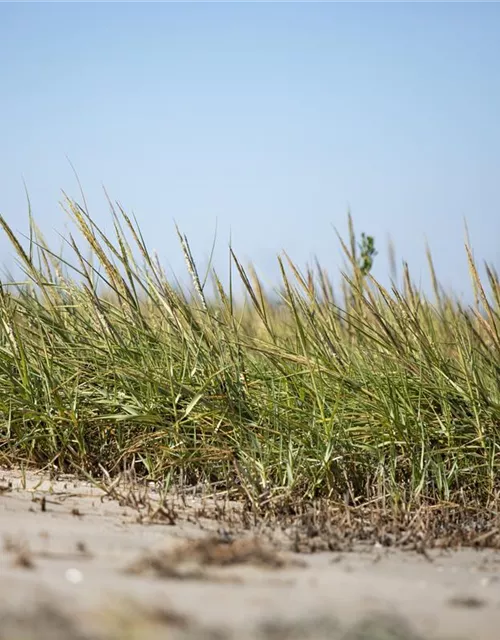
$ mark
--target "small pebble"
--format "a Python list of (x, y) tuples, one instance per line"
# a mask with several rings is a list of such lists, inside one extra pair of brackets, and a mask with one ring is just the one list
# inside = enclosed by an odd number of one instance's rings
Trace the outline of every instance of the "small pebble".
[(67, 580), (73, 584), (77, 584), (82, 582), (83, 580), (83, 575), (80, 570), (73, 568), (69, 568), (65, 573), (66, 580)]

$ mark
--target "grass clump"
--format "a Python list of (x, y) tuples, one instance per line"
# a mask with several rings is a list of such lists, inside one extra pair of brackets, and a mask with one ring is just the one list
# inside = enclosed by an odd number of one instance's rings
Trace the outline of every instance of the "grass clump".
[(282, 281), (276, 297), (266, 293), (253, 269), (246, 269), (231, 250), (232, 270), (245, 289), (245, 303), (237, 303), (232, 280), (227, 288), (212, 270), (213, 296), (207, 295), (185, 236), (178, 234), (193, 284), (192, 292), (173, 285), (147, 247), (138, 226), (120, 207), (112, 208), (115, 238), (107, 237), (78, 202), (66, 198), (66, 209), (84, 240), (80, 244), (70, 235), (71, 263), (49, 248), (30, 216), (30, 244), (26, 250), (3, 218), (0, 223), (16, 250), (26, 276), (24, 283), (0, 282), (0, 462), (23, 462), (97, 474), (104, 468), (110, 473), (133, 467), (140, 475), (188, 483), (209, 482), (240, 493), (253, 501), (275, 494), (358, 502), (381, 499), (390, 504), (463, 500), (486, 506), (497, 495), (497, 456), (500, 410), (500, 281), (494, 269), (487, 264), (488, 294), (478, 274), (470, 246), (466, 247), (476, 304), (467, 308), (440, 288), (428, 253), (435, 294), (433, 304), (415, 286), (405, 265), (403, 287), (386, 289), (369, 274), (376, 253), (372, 237), (363, 236), (358, 247), (351, 219), (348, 243), (339, 238), (348, 261), (339, 293), (319, 264), (303, 273), (287, 255), (278, 258)]

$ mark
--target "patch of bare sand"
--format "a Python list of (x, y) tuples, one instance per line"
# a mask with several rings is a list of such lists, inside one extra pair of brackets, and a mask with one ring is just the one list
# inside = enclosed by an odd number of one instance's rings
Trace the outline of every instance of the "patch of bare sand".
[[(237, 511), (238, 505), (219, 504), (213, 497), (147, 501), (148, 487), (135, 491), (113, 490), (114, 500), (91, 484), (69, 477), (52, 480), (40, 474), (0, 471), (0, 640), (34, 639), (89, 640), (180, 638), (229, 638), (363, 640), (498, 639), (500, 624), (500, 553), (490, 549), (449, 551), (404, 552), (371, 545), (345, 552), (322, 551), (312, 554), (291, 553), (284, 543), (285, 537), (245, 524), (231, 527), (231, 509)], [(292, 539), (289, 548), (298, 546)]]

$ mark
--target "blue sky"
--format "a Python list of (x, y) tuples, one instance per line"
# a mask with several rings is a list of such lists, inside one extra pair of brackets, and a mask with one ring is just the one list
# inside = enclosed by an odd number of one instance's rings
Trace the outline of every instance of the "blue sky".
[[(458, 291), (467, 291), (463, 218), (467, 219), (477, 259), (492, 261), (500, 270), (500, 4), (487, 3), (204, 3), (1, 3), (0, 8), (0, 211), (20, 233), (26, 230), (27, 210), (23, 181), (27, 184), (36, 220), (50, 240), (65, 229), (66, 219), (58, 204), (62, 190), (78, 197), (78, 189), (67, 156), (74, 163), (96, 220), (109, 229), (109, 214), (102, 187), (137, 217), (149, 246), (157, 250), (163, 262), (179, 274), (185, 269), (174, 230), (174, 219), (187, 235), (201, 264), (209, 255), (217, 221), (216, 265), (224, 274), (230, 232), (235, 251), (272, 282), (277, 273), (275, 257), (283, 248), (303, 266), (315, 253), (333, 274), (340, 263), (339, 247), (332, 226), (344, 233), (347, 207), (351, 208), (357, 229), (374, 235), (379, 249), (374, 273), (384, 279), (388, 272), (387, 237), (393, 237), (399, 259), (406, 258), (415, 275), (426, 285), (424, 243), (427, 236), (443, 283)], [(1, 263), (11, 265), (9, 243), (0, 237)]]

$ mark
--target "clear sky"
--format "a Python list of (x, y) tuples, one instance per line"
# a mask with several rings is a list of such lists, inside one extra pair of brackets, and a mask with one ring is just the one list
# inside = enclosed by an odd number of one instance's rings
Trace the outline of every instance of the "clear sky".
[[(399, 258), (407, 258), (416, 277), (425, 273), (425, 236), (433, 251), (441, 280), (458, 291), (467, 290), (463, 219), (467, 218), (477, 259), (500, 263), (500, 4), (496, 3), (20, 3), (0, 3), (0, 211), (17, 231), (26, 231), (27, 210), (23, 180), (27, 185), (37, 221), (50, 239), (65, 229), (66, 219), (59, 206), (61, 189), (78, 197), (78, 188), (67, 158), (75, 165), (96, 220), (109, 229), (109, 214), (102, 187), (138, 218), (147, 242), (176, 273), (183, 272), (183, 260), (175, 234), (174, 219), (188, 236), (195, 256), (203, 262), (208, 256), (218, 222), (216, 266), (224, 272), (230, 232), (235, 251), (272, 281), (276, 254), (284, 248), (303, 266), (315, 253), (334, 274), (341, 255), (332, 225), (345, 232), (345, 213), (350, 205), (357, 229), (374, 235), (380, 252), (374, 274), (384, 278), (388, 271), (386, 237), (393, 237)], [(8, 241), (0, 237), (1, 261), (10, 265)]]

